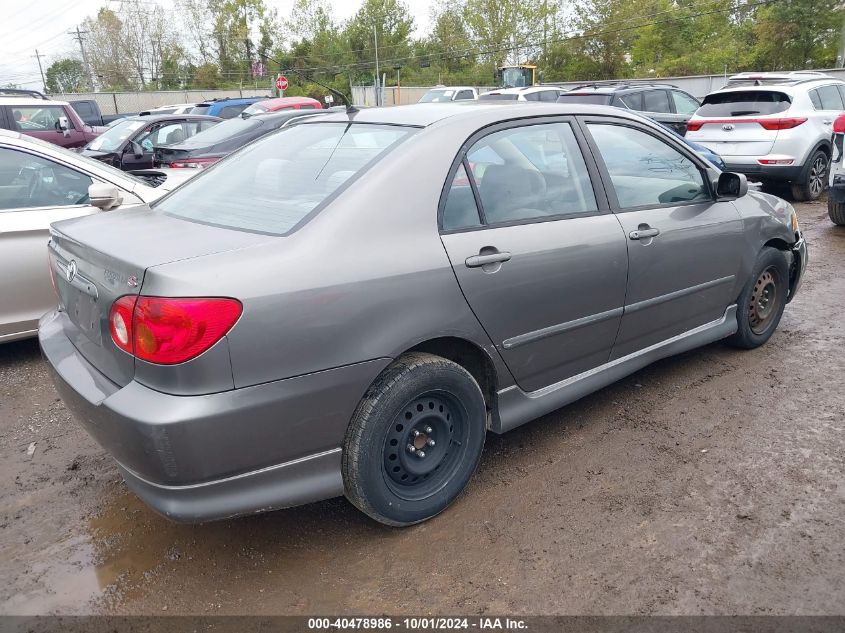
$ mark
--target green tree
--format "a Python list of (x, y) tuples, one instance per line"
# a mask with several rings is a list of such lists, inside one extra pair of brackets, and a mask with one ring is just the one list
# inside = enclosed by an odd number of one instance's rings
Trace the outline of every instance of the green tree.
[(756, 38), (753, 54), (753, 62), (758, 70), (783, 70), (833, 67), (837, 60), (837, 51), (843, 20), (843, 5), (837, 0), (781, 0), (758, 10), (754, 30)]
[(87, 82), (82, 62), (76, 59), (70, 58), (65, 58), (53, 62), (48, 68), (46, 72), (46, 88), (49, 93), (78, 92), (84, 91)]

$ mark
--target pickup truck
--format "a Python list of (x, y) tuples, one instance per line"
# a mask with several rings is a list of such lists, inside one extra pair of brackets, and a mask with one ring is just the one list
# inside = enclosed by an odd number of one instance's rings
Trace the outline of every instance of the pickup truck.
[(108, 126), (113, 122), (120, 119), (138, 115), (138, 113), (123, 113), (106, 115), (102, 114), (98, 103), (91, 98), (86, 100), (79, 100), (69, 101), (70, 104), (84, 122), (92, 126)]
[(68, 102), (51, 100), (45, 97), (11, 96), (3, 96), (9, 93), (3, 92), (0, 96), (0, 127), (47, 141), (54, 144), (68, 148), (82, 147), (101, 133), (105, 128), (90, 126), (83, 121)]

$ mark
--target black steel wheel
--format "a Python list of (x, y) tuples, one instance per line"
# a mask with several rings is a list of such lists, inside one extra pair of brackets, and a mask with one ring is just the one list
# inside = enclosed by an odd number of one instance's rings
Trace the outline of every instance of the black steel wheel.
[(747, 349), (755, 348), (765, 343), (775, 331), (781, 319), (788, 297), (789, 269), (785, 254), (774, 248), (766, 247), (759, 254), (753, 270), (737, 301), (737, 332), (726, 340), (734, 346)]
[(486, 405), (480, 389), (472, 375), (459, 365), (441, 357), (425, 353), (409, 353), (398, 359), (377, 378), (356, 410), (344, 441), (342, 466), (345, 494), (354, 505), (379, 522), (394, 526), (410, 525), (430, 518), (448, 507), (466, 486), (480, 459), (486, 432)]

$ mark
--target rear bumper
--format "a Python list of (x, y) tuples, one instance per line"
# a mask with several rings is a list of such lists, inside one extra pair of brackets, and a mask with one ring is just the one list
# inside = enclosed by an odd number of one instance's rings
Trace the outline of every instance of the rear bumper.
[(379, 359), (255, 386), (199, 396), (176, 396), (156, 391), (133, 381), (122, 387), (112, 383), (78, 352), (64, 334), (62, 312), (51, 312), (42, 318), (39, 330), (40, 347), (50, 367), (57, 390), (73, 414), (99, 444), (115, 458), (129, 486), (155, 510), (174, 520), (203, 521), (301, 504), (343, 494), (339, 451), (349, 420), (370, 383), (390, 361)]
[(726, 166), (726, 171), (745, 174), (749, 181), (778, 182), (793, 182), (801, 179), (804, 165), (761, 165), (755, 161), (752, 162), (728, 156), (722, 156)]

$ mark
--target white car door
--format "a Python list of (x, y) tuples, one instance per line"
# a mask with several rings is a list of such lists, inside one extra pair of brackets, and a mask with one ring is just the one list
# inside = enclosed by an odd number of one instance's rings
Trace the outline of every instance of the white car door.
[(55, 305), (56, 301), (51, 285), (47, 262), (47, 246), (50, 223), (98, 212), (88, 201), (88, 188), (94, 181), (91, 176), (49, 159), (17, 149), (2, 147), (0, 151), (0, 268), (4, 272), (0, 277), (0, 342), (34, 335), (39, 317)]

